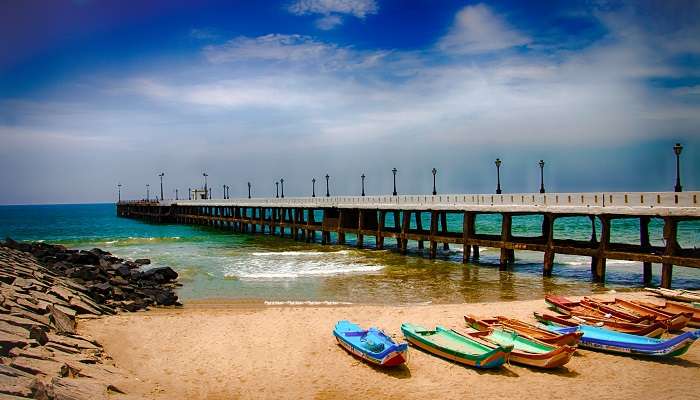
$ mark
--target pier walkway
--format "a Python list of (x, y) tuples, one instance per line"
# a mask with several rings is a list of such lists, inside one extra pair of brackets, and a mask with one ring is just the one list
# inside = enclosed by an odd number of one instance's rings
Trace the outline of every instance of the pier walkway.
[[(395, 238), (399, 252), (406, 254), (409, 240), (416, 241), (420, 250), (428, 242), (428, 257), (435, 258), (439, 243), (446, 249), (452, 244), (463, 245), (463, 262), (479, 258), (478, 246), (501, 248), (500, 263), (504, 269), (514, 261), (514, 250), (543, 251), (543, 276), (551, 276), (556, 253), (591, 257), (592, 280), (604, 283), (607, 259), (638, 261), (643, 263), (644, 285), (650, 284), (652, 276), (651, 263), (662, 263), (661, 286), (671, 288), (673, 265), (700, 268), (700, 249), (680, 247), (677, 236), (679, 223), (700, 219), (700, 192), (618, 192), (614, 193), (553, 193), (410, 195), (388, 196), (336, 196), (330, 197), (214, 199), (207, 200), (123, 201), (117, 204), (118, 216), (157, 222), (206, 225), (246, 233), (267, 233), (310, 242), (315, 241), (319, 232), (322, 244), (331, 243), (331, 233), (336, 235), (338, 244), (346, 244), (345, 234), (356, 235), (356, 245), (364, 248), (364, 236), (373, 236), (378, 249), (384, 248), (384, 238)], [(554, 222), (563, 217), (586, 217), (591, 223), (591, 235), (587, 240), (554, 237)], [(611, 222), (620, 219), (636, 219), (639, 225), (639, 243), (616, 243), (611, 240)], [(543, 223), (536, 236), (515, 236), (512, 231), (513, 217), (539, 215)], [(476, 217), (481, 214), (501, 214), (501, 234), (478, 233)], [(663, 245), (652, 245), (649, 236), (649, 221), (659, 218), (663, 221)], [(448, 224), (448, 214), (463, 221), (458, 230)]]

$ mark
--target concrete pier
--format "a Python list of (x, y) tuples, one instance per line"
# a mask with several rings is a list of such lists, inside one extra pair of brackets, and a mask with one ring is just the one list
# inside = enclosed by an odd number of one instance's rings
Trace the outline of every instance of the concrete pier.
[[(365, 236), (375, 236), (376, 249), (382, 249), (386, 238), (395, 239), (400, 253), (406, 254), (409, 240), (416, 241), (419, 249), (423, 249), (423, 242), (429, 242), (428, 257), (436, 258), (439, 242), (447, 251), (450, 244), (461, 245), (464, 251), (463, 262), (478, 260), (479, 246), (501, 249), (500, 266), (504, 269), (514, 262), (516, 249), (543, 252), (543, 276), (552, 276), (555, 254), (565, 254), (591, 257), (591, 276), (595, 282), (605, 282), (607, 259), (638, 261), (643, 263), (643, 281), (646, 286), (651, 282), (651, 263), (662, 263), (661, 286), (671, 288), (673, 265), (700, 268), (700, 249), (679, 247), (677, 236), (680, 222), (700, 219), (699, 192), (627, 192), (629, 193), (469, 194), (414, 196), (356, 196), (293, 198), (277, 198), (177, 201), (125, 201), (117, 203), (117, 212), (120, 217), (136, 218), (152, 222), (206, 225), (243, 233), (265, 233), (310, 242), (316, 241), (318, 231), (322, 245), (330, 243), (332, 233), (336, 234), (338, 244), (345, 244), (347, 233), (357, 236), (356, 247), (363, 247)], [(554, 238), (555, 220), (565, 217), (587, 217), (591, 224), (591, 239)], [(611, 240), (611, 225), (613, 220), (634, 219), (639, 221), (640, 239), (638, 244), (616, 243)], [(515, 236), (512, 229), (513, 217), (537, 214), (542, 217), (541, 230), (537, 236)], [(477, 216), (481, 214), (500, 214), (502, 218), (500, 235), (477, 233)], [(661, 219), (664, 225), (663, 234), (664, 246), (653, 246), (649, 237), (649, 223), (652, 218)], [(448, 214), (457, 214), (463, 220), (461, 233), (448, 230)], [(423, 215), (429, 215), (429, 226), (423, 227)], [(600, 238), (596, 237), (596, 220), (601, 227)], [(316, 222), (316, 214), (322, 215), (321, 220)]]

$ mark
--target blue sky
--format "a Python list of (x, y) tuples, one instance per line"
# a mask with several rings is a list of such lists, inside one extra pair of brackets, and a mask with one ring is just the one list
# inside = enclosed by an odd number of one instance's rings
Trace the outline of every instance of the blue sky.
[(430, 170), (438, 167), (438, 192), (493, 192), (495, 178), (494, 158), (503, 159), (502, 180), (505, 192), (533, 191), (539, 187), (537, 160), (546, 159), (545, 181), (548, 191), (615, 191), (672, 190), (675, 177), (672, 144), (684, 143), (682, 178), (686, 190), (700, 187), (700, 4), (695, 1), (654, 2), (564, 1), (503, 2), (342, 0), (236, 1), (166, 1), (132, 2), (99, 0), (45, 1), (1, 1), (0, 6), (0, 183), (0, 204), (112, 201), (119, 181), (125, 198), (143, 197), (146, 183), (156, 188), (160, 171), (165, 171), (166, 195), (199, 185), (205, 170), (219, 197), (222, 183), (230, 185), (233, 196), (246, 194), (246, 181), (252, 181), (254, 195), (274, 194), (274, 182), (284, 176), (286, 195), (308, 195), (312, 178), (330, 174), (333, 193), (359, 194), (360, 174), (366, 173), (368, 194), (391, 192), (391, 167), (398, 168), (400, 193), (430, 193), (432, 182)]

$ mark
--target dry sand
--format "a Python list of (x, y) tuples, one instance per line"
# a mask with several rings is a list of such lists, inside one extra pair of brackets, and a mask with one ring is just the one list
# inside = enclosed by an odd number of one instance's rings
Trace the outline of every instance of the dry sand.
[[(532, 311), (544, 311), (543, 300), (477, 304), (406, 306), (347, 306), (339, 307), (253, 306), (212, 301), (189, 304), (182, 309), (149, 311), (81, 322), (79, 328), (102, 343), (117, 365), (140, 377), (123, 383), (122, 387), (132, 394), (153, 399), (310, 398), (316, 399), (405, 398), (450, 399), (454, 398), (569, 399), (613, 398), (618, 399), (693, 399), (700, 390), (700, 343), (695, 344), (685, 356), (670, 360), (651, 360), (580, 350), (566, 367), (555, 371), (546, 371), (511, 365), (496, 371), (477, 370), (437, 358), (411, 347), (407, 367), (391, 370), (378, 369), (355, 359), (336, 344), (331, 332), (334, 323), (340, 319), (350, 319), (364, 326), (373, 325), (383, 327), (390, 334), (400, 337), (400, 323), (407, 321), (432, 326), (436, 323), (450, 327), (464, 328), (462, 316), (467, 313), (484, 316), (501, 314), (531, 320)], [(625, 297), (643, 295), (626, 293)]]

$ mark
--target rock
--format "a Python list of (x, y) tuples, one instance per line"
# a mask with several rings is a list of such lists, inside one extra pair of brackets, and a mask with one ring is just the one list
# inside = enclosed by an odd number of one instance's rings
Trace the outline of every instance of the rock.
[(11, 324), (5, 321), (0, 321), (0, 331), (13, 334), (25, 338), (29, 338), (30, 330), (16, 325)]
[(131, 275), (131, 270), (128, 266), (124, 264), (120, 264), (118, 268), (116, 269), (116, 273), (121, 277), (125, 278), (129, 278)]
[(44, 345), (49, 341), (46, 331), (36, 326), (33, 326), (29, 331), (29, 338), (34, 340), (43, 346)]
[(159, 305), (167, 306), (174, 305), (178, 302), (177, 301), (178, 297), (172, 292), (168, 291), (163, 291), (161, 292), (155, 296), (156, 302)]
[(0, 374), (0, 393), (13, 396), (19, 396), (23, 398), (32, 397), (35, 393), (36, 379), (32, 377), (20, 376), (11, 376)]
[(72, 297), (69, 303), (80, 311), (97, 315), (101, 315), (102, 313), (96, 308), (81, 299), (77, 297)]
[(41, 325), (37, 322), (26, 318), (7, 314), (0, 314), (0, 320), (5, 322), (11, 324), (24, 328), (28, 330), (32, 327), (36, 325)]
[(134, 260), (134, 263), (138, 264), (140, 266), (144, 265), (148, 265), (152, 262), (151, 261), (150, 259), (145, 259), (146, 258), (142, 259), (138, 259)]
[(47, 360), (43, 360), (35, 358), (23, 357), (15, 357), (10, 365), (10, 367), (24, 371), (31, 374), (41, 374), (52, 377), (55, 376), (66, 376), (68, 372), (68, 366), (64, 363), (48, 359)]
[(11, 333), (0, 331), (0, 354), (7, 355), (12, 348), (17, 347), (24, 347), (38, 343), (36, 341), (30, 338), (27, 338)]
[(78, 349), (101, 350), (101, 348), (97, 346), (88, 340), (65, 336), (61, 336), (50, 333), (49, 332), (48, 337), (51, 343), (55, 343), (63, 346)]
[(71, 317), (56, 307), (52, 306), (49, 306), (50, 320), (58, 333), (67, 333), (74, 334), (76, 325), (75, 319)]
[(74, 295), (71, 291), (66, 288), (62, 286), (52, 286), (48, 292), (54, 294), (58, 297), (62, 299), (67, 302), (71, 300), (69, 299)]
[(55, 355), (50, 351), (42, 346), (38, 346), (40, 347), (22, 349), (18, 348), (13, 348), (9, 354), (13, 357), (23, 357), (34, 358), (44, 360), (50, 359)]
[(157, 268), (153, 268), (142, 273), (142, 279), (153, 280), (158, 283), (164, 283), (173, 280), (177, 279), (178, 275), (172, 268), (168, 267), (159, 267)]
[(88, 400), (107, 399), (108, 393), (108, 385), (88, 378), (83, 379), (53, 378), (48, 389), (49, 397), (55, 400)]

